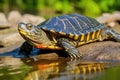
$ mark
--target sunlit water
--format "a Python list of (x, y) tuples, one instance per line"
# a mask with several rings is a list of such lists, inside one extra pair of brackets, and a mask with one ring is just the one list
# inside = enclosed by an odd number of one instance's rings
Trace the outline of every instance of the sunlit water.
[[(120, 75), (119, 77), (120, 71), (120, 66), (119, 62), (101, 61), (90, 61), (74, 60), (72, 61), (66, 58), (59, 58), (47, 60), (47, 59), (23, 58), (13, 58), (13, 62), (15, 63), (17, 63), (17, 60), (20, 60), (20, 64), (10, 65), (10, 63), (13, 63), (9, 60), (12, 60), (12, 56), (11, 59), (8, 59), (9, 62), (9, 65), (1, 63), (0, 64), (0, 80), (120, 80)], [(11, 52), (15, 54), (15, 51)], [(6, 57), (1, 57), (4, 58)], [(7, 55), (8, 57), (8, 54)]]

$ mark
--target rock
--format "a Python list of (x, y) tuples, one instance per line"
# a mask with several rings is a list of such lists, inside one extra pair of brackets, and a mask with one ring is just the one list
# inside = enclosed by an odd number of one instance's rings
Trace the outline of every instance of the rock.
[(120, 21), (120, 12), (119, 11), (115, 11), (114, 13), (113, 11), (113, 17), (114, 15), (115, 19)]
[(39, 16), (35, 16), (30, 14), (24, 14), (21, 20), (20, 21), (20, 22), (31, 23), (35, 25), (37, 25), (44, 21), (45, 19)]
[(10, 26), (10, 25), (7, 20), (5, 15), (3, 14), (5, 13), (0, 13), (0, 29), (5, 28), (11, 27)]
[[(119, 42), (109, 41), (104, 41), (102, 42), (95, 42), (87, 44), (77, 48), (82, 55), (82, 60), (86, 60), (88, 61), (91, 60), (89, 61), (100, 60), (120, 60), (120, 43)], [(51, 53), (47, 51), (45, 54), (41, 54), (37, 56), (36, 55), (36, 59), (48, 59), (52, 60), (53, 59), (57, 59), (58, 58), (58, 55), (54, 52), (51, 52)], [(16, 44), (14, 44), (14, 49), (17, 48)], [(7, 52), (8, 50), (8, 48), (7, 48), (3, 50), (7, 50), (3, 52)], [(20, 46), (20, 45), (23, 43), (19, 44), (19, 48)], [(61, 53), (59, 54), (63, 54), (65, 53)], [(10, 49), (12, 48), (10, 47), (9, 47)], [(59, 56), (59, 57), (63, 57), (61, 56)]]
[(53, 60), (51, 59), (55, 60), (53, 59), (58, 59), (59, 56), (55, 53), (49, 53), (45, 54), (42, 54), (35, 57), (37, 59), (42, 59)]
[(17, 51), (17, 47), (18, 49), (22, 44), (24, 41), (19, 41), (21, 42), (18, 42), (14, 44), (8, 45), (10, 46), (0, 47), (0, 54), (7, 53), (5, 52)]
[(101, 16), (97, 18), (97, 22), (98, 21), (101, 23), (106, 23), (106, 25), (110, 27), (114, 27), (119, 24), (120, 20), (120, 12), (116, 11), (118, 12), (113, 12), (112, 14), (108, 13), (105, 13)]
[(16, 28), (8, 28), (4, 29), (1, 29), (0, 31), (0, 35), (8, 34), (9, 33), (10, 34), (18, 31), (18, 29)]
[(22, 17), (23, 16), (19, 13), (21, 12), (15, 11), (11, 11), (8, 15), (8, 20), (11, 25), (11, 27), (17, 27), (19, 22)]
[(77, 49), (82, 53), (84, 61), (85, 60), (120, 60), (120, 52), (119, 54), (120, 50), (120, 43), (118, 42), (108, 41), (104, 41), (102, 42), (98, 42), (92, 43), (85, 45), (82, 46)]
[(101, 23), (107, 23), (115, 21), (115, 19), (113, 15), (108, 13), (104, 13), (103, 15), (97, 18), (97, 22), (98, 21)]
[[(120, 60), (120, 43), (119, 42), (109, 41), (105, 41), (101, 42), (96, 42), (88, 44), (82, 46), (77, 48), (82, 55), (82, 59), (81, 60), (89, 61), (100, 60)], [(59, 50), (59, 54), (62, 54), (63, 55), (59, 56), (54, 52), (49, 52), (47, 51), (43, 53), (42, 52), (38, 55), (35, 57), (34, 56), (34, 60), (44, 59), (42, 60), (47, 59), (51, 60), (58, 59), (58, 57), (64, 57), (62, 56), (66, 54), (62, 52), (60, 53), (60, 52)]]
[[(19, 34), (17, 29), (17, 27), (14, 27), (14, 28), (7, 28), (7, 29), (2, 29), (2, 30), (0, 30), (0, 53), (9, 52), (9, 51), (12, 51), (12, 50), (17, 48), (20, 47), (21, 44), (22, 44), (23, 41), (24, 41), (21, 36)], [(17, 35), (15, 36), (15, 34)], [(15, 37), (18, 36), (18, 37)], [(11, 41), (12, 38), (12, 41)], [(18, 37), (20, 37), (18, 38)], [(7, 40), (6, 40), (7, 39)], [(10, 40), (9, 40), (10, 39)], [(19, 39), (19, 40), (18, 39)], [(5, 40), (5, 41), (4, 41)], [(17, 41), (16, 41), (17, 40)], [(13, 41), (13, 42), (12, 42)], [(6, 45), (7, 44), (7, 45)]]
[(21, 60), (17, 58), (13, 58), (9, 56), (4, 57), (0, 58), (0, 62), (2, 62), (0, 64), (3, 66), (16, 66), (16, 67), (21, 65), (22, 63), (22, 61)]
[(0, 45), (1, 47), (5, 47), (16, 43), (24, 40), (22, 38), (17, 31), (16, 33), (15, 31), (15, 33), (10, 33), (12, 34), (7, 33), (9, 34), (0, 35)]

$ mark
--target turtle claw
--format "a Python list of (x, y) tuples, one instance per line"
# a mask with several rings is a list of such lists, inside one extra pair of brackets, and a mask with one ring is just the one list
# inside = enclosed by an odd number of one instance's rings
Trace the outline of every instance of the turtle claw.
[(79, 52), (76, 48), (71, 49), (67, 50), (68, 54), (69, 55), (71, 59), (77, 59), (81, 58), (81, 54)]
[(67, 52), (71, 59), (77, 59), (81, 57), (80, 53), (79, 52), (75, 47), (75, 46), (72, 45), (68, 39), (64, 38), (60, 38), (58, 41), (58, 42), (61, 47), (63, 47), (63, 50), (64, 48), (66, 52)]
[(75, 61), (81, 58), (81, 56), (79, 55), (73, 54), (69, 54), (70, 58), (70, 61)]

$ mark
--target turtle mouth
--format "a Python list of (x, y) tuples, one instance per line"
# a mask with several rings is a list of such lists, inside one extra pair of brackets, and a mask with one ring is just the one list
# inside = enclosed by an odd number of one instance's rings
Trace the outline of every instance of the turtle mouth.
[(27, 32), (19, 28), (18, 30), (20, 34), (22, 34), (26, 35), (27, 33)]
[(31, 39), (32, 35), (31, 35), (27, 32), (21, 29), (18, 29), (21, 36), (27, 41), (31, 44), (35, 46), (37, 45), (41, 45), (43, 43), (41, 42), (40, 42), (36, 40), (35, 41), (32, 37)]

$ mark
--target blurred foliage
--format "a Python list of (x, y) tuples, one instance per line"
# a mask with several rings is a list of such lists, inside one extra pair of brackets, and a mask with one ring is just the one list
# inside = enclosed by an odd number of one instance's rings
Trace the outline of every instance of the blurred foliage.
[(0, 66), (0, 80), (23, 80), (23, 79), (30, 70), (30, 67), (24, 64), (23, 64), (19, 66)]
[(27, 13), (26, 12), (30, 13), (37, 14), (45, 16), (52, 16), (56, 14), (63, 14), (78, 13), (83, 14), (89, 16), (95, 17), (100, 15), (101, 13), (108, 12), (112, 12), (116, 10), (120, 10), (120, 0), (108, 0), (110, 1), (106, 0), (0, 0), (0, 11), (2, 11), (7, 14), (9, 11), (14, 10), (18, 10), (23, 13)]
[(96, 80), (119, 80), (120, 78), (119, 73), (120, 75), (120, 65), (116, 66), (110, 68), (105, 71), (103, 76), (102, 76), (98, 79)]

